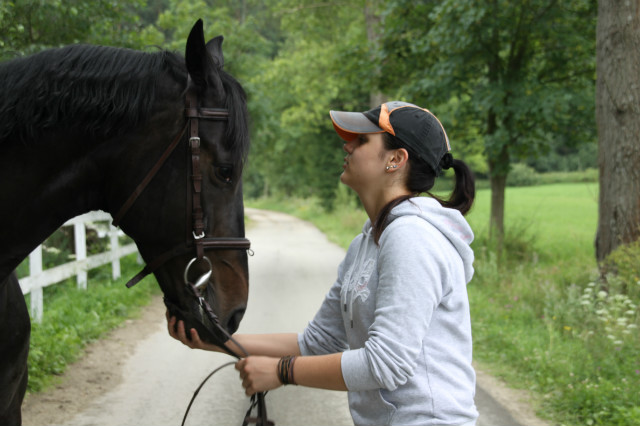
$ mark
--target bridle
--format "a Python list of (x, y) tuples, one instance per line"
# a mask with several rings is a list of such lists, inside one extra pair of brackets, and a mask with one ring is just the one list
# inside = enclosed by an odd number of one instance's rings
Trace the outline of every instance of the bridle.
[[(199, 120), (228, 121), (229, 113), (228, 109), (199, 107), (196, 89), (188, 76), (185, 98), (186, 103), (185, 112), (186, 121), (185, 125), (114, 216), (113, 226), (118, 226), (129, 210), (179, 144), (189, 127), (188, 145), (190, 157), (191, 176), (187, 175), (187, 230), (185, 242), (158, 256), (151, 261), (125, 285), (130, 288), (173, 258), (186, 254), (195, 252), (195, 256), (185, 265), (184, 278), (187, 293), (198, 299), (198, 304), (211, 323), (229, 340), (233, 341), (244, 353), (240, 356), (224, 342), (215, 343), (231, 355), (239, 359), (250, 354), (226, 331), (206, 300), (200, 296), (198, 288), (206, 284), (212, 273), (212, 263), (205, 255), (206, 250), (250, 250), (250, 242), (247, 238), (219, 237), (207, 237), (204, 228), (204, 213), (202, 208), (201, 195), (203, 177), (200, 167), (200, 151)], [(245, 416), (243, 426), (253, 422), (258, 426), (274, 426), (274, 422), (268, 421), (264, 393), (260, 392), (253, 395), (250, 406)], [(195, 263), (206, 263), (208, 270), (193, 282), (189, 276), (190, 269)], [(226, 364), (208, 375), (196, 390), (184, 416), (183, 426), (193, 401), (207, 380), (221, 368), (231, 364)], [(252, 410), (257, 407), (257, 417), (251, 417)]]
[(217, 237), (206, 237), (204, 230), (203, 211), (201, 202), (202, 176), (200, 168), (200, 151), (199, 120), (227, 121), (229, 114), (228, 109), (198, 107), (196, 90), (189, 77), (187, 85), (185, 116), (187, 120), (182, 130), (174, 139), (114, 216), (113, 225), (117, 227), (131, 207), (178, 145), (187, 129), (190, 128), (188, 143), (190, 152), (191, 180), (187, 174), (187, 189), (188, 199), (186, 204), (187, 214), (187, 222), (186, 229), (192, 231), (187, 233), (185, 242), (160, 255), (147, 263), (143, 270), (131, 279), (125, 286), (131, 287), (173, 258), (195, 251), (196, 256), (187, 266), (185, 270), (186, 276), (190, 266), (196, 261), (207, 259), (204, 255), (206, 250), (250, 250), (250, 242), (247, 238)]

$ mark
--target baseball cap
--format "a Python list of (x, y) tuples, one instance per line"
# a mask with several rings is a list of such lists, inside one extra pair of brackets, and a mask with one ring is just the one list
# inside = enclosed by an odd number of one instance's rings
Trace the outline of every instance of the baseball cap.
[(361, 134), (368, 134), (388, 132), (402, 141), (410, 151), (416, 155), (436, 172), (440, 171), (440, 162), (444, 155), (451, 150), (450, 144), (444, 128), (435, 115), (428, 110), (407, 102), (391, 101), (365, 112), (359, 112), (329, 111), (335, 130), (344, 141), (351, 141)]

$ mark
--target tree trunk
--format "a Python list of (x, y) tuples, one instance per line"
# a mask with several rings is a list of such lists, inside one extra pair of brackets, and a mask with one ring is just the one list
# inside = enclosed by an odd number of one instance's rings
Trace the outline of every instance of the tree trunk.
[[(375, 64), (377, 53), (380, 47), (379, 44), (380, 37), (382, 30), (381, 18), (376, 12), (379, 1), (377, 0), (367, 0), (365, 3), (364, 13), (367, 36), (367, 40), (369, 44), (371, 61)], [(374, 88), (370, 94), (369, 104), (371, 108), (376, 107), (387, 101), (387, 97), (381, 92)], [(373, 68), (374, 75), (373, 81), (377, 83), (379, 78), (379, 66), (375, 65)]]
[(497, 158), (489, 159), (489, 166), (491, 193), (490, 224), (489, 231), (489, 237), (491, 241), (495, 242), (498, 259), (501, 259), (504, 239), (504, 221), (505, 199), (505, 194), (507, 175), (504, 170), (509, 168), (509, 155), (507, 145), (503, 145)]
[(495, 240), (498, 245), (498, 249), (501, 250), (503, 244), (504, 232), (504, 212), (505, 198), (506, 176), (490, 176), (491, 196), (490, 223), (490, 231), (489, 235), (491, 240)]
[(620, 245), (632, 242), (640, 238), (640, 7), (638, 1), (611, 0), (598, 0), (597, 47), (596, 119), (598, 128), (600, 185), (599, 194), (599, 219), (595, 244), (597, 261), (601, 261), (612, 251)]

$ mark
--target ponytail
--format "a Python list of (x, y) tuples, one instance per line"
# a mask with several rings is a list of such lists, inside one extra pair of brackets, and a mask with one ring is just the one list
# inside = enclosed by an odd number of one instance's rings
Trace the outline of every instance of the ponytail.
[(446, 153), (440, 163), (442, 169), (446, 170), (452, 167), (455, 173), (455, 187), (449, 198), (445, 200), (438, 197), (427, 191), (426, 192), (440, 203), (443, 207), (456, 209), (465, 215), (469, 212), (473, 204), (475, 197), (475, 178), (471, 170), (466, 163), (461, 160), (454, 159), (450, 153)]
[[(420, 161), (419, 157), (396, 137), (386, 132), (383, 139), (387, 150), (403, 148), (409, 152), (409, 173), (407, 179), (407, 188), (415, 195), (407, 195), (396, 198), (382, 208), (373, 225), (374, 231), (374, 240), (377, 245), (384, 230), (390, 221), (389, 214), (394, 207), (418, 194), (425, 193), (435, 199), (444, 207), (458, 210), (462, 215), (466, 215), (472, 207), (475, 197), (475, 178), (473, 173), (466, 163), (453, 157), (450, 153), (446, 153), (441, 160), (437, 171)], [(434, 187), (436, 177), (443, 171), (451, 168), (455, 171), (455, 185), (453, 191), (447, 199), (440, 198), (429, 191)]]

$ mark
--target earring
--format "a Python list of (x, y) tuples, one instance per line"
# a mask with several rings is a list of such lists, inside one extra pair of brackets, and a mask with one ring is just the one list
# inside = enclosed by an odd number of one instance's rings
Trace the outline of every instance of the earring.
[(394, 166), (386, 166), (386, 170), (389, 170), (391, 168), (395, 168), (393, 169), (397, 168), (397, 165), (392, 165)]

